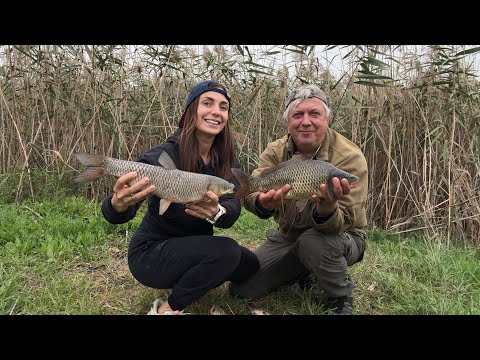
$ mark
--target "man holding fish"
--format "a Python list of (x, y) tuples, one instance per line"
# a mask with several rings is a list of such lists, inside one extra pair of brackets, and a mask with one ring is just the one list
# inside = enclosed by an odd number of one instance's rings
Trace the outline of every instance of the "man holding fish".
[(260, 270), (243, 283), (230, 283), (230, 291), (232, 295), (254, 300), (258, 299), (282, 286), (306, 279), (312, 275), (325, 296), (327, 307), (337, 314), (352, 314), (354, 283), (348, 274), (347, 268), (363, 259), (365, 247), (365, 228), (367, 224), (365, 205), (367, 197), (368, 175), (366, 159), (358, 147), (339, 133), (328, 127), (331, 117), (325, 93), (314, 85), (304, 85), (291, 93), (286, 101), (286, 109), (283, 116), (287, 123), (288, 135), (269, 144), (260, 157), (259, 166), (250, 176), (237, 169), (232, 169), (242, 188), (237, 195), (244, 196), (244, 207), (262, 219), (273, 216), (279, 228), (269, 230), (265, 241), (255, 252), (260, 262)]

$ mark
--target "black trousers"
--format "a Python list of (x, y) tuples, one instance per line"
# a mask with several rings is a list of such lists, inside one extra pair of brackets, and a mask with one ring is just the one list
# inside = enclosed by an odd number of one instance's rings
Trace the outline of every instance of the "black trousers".
[(167, 301), (173, 310), (182, 310), (202, 297), (210, 290), (215, 288), (227, 281), (242, 282), (257, 272), (260, 266), (257, 256), (251, 251), (240, 245), (234, 240), (227, 237), (203, 235), (172, 238), (162, 242), (145, 240), (140, 233), (136, 233), (130, 244), (128, 260), (130, 269), (136, 280), (148, 287), (160, 289), (173, 289)]

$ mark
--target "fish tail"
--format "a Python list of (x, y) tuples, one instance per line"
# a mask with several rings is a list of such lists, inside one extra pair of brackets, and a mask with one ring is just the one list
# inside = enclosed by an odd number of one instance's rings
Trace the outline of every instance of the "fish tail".
[(81, 162), (81, 163), (88, 168), (73, 179), (73, 182), (78, 183), (83, 183), (93, 181), (108, 175), (104, 168), (104, 164), (105, 156), (96, 154), (78, 153), (76, 155), (77, 160)]
[(251, 184), (250, 178), (252, 177), (243, 171), (237, 168), (231, 168), (231, 170), (234, 175), (238, 181), (240, 185), (240, 190), (235, 194), (235, 198), (239, 200), (241, 199), (250, 193), (251, 193), (250, 188), (250, 182)]

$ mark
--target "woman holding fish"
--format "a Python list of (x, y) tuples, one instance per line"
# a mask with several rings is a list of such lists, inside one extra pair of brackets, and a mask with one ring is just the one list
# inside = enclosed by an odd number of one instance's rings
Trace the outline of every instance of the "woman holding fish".
[[(149, 314), (183, 314), (186, 307), (226, 281), (242, 282), (255, 273), (260, 266), (255, 254), (228, 237), (213, 236), (213, 226), (224, 228), (231, 227), (240, 215), (241, 206), (239, 200), (234, 198), (233, 187), (238, 191), (238, 184), (230, 169), (241, 167), (234, 155), (233, 142), (229, 127), (230, 97), (226, 87), (211, 80), (198, 83), (193, 87), (186, 100), (184, 112), (180, 120), (178, 129), (163, 143), (145, 153), (138, 159), (139, 163), (162, 166), (170, 172), (159, 181), (152, 181), (153, 176), (145, 176), (137, 181), (138, 171), (128, 171), (118, 178), (111, 195), (103, 201), (102, 212), (108, 221), (115, 224), (127, 222), (134, 217), (141, 203), (148, 197), (148, 210), (141, 224), (134, 234), (129, 246), (128, 261), (131, 272), (138, 281), (146, 286), (159, 289), (172, 289), (168, 299), (155, 301)], [(208, 185), (198, 186), (200, 180), (195, 174), (209, 175)], [(189, 178), (182, 177), (187, 171)], [(184, 199), (191, 199), (186, 204)]]
[(283, 117), (287, 123), (288, 135), (269, 144), (260, 157), (259, 166), (250, 176), (237, 169), (232, 170), (240, 183), (241, 188), (236, 197), (245, 197), (245, 208), (261, 218), (274, 217), (279, 226), (269, 231), (265, 242), (255, 251), (260, 261), (260, 270), (244, 283), (231, 283), (230, 292), (234, 295), (251, 299), (258, 299), (282, 286), (313, 276), (315, 281), (326, 297), (328, 307), (335, 313), (352, 314), (353, 296), (352, 291), (355, 286), (347, 272), (347, 267), (362, 260), (365, 247), (365, 229), (367, 225), (365, 206), (367, 195), (368, 176), (366, 159), (358, 147), (339, 133), (328, 127), (331, 117), (325, 93), (315, 85), (304, 85), (289, 95)]

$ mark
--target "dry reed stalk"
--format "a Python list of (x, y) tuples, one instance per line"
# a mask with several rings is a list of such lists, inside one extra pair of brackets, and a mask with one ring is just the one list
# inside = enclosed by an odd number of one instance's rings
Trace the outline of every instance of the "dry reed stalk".
[(451, 133), (449, 153), (447, 175), (448, 173), (448, 197), (449, 201), (448, 208), (447, 236), (447, 248), (450, 244), (451, 230), (452, 212), (451, 214), (452, 207), (453, 202), (454, 204), (454, 193), (452, 187), (452, 170), (453, 154), (453, 150), (455, 131), (456, 122), (455, 111), (455, 104), (453, 104), (452, 115)]
[(26, 147), (25, 147), (22, 135), (6, 100), (5, 95), (2, 89), (0, 87), (0, 96), (5, 104), (5, 108), (12, 123), (13, 124), (18, 137), (18, 139), (24, 158), (24, 162), (22, 168), (22, 172), (17, 189), (16, 197), (15, 199), (16, 203), (20, 203), (20, 197), (22, 189), (22, 184), (24, 172), (25, 168), (27, 171), (27, 175), (29, 179), (29, 183), (30, 193), (33, 199), (34, 198), (34, 194), (32, 181), (31, 176), (31, 171), (29, 165), (29, 158), (27, 154)]
[[(94, 46), (82, 47), (8, 47), (4, 54), (6, 76), (0, 78), (0, 97), (0, 169), (11, 181), (16, 171), (20, 180), (16, 189), (16, 200), (36, 192), (35, 183), (30, 170), (43, 169), (45, 183), (55, 174), (64, 179), (77, 164), (72, 154), (77, 151), (93, 151), (116, 157), (131, 158), (155, 145), (175, 130), (189, 85), (199, 80), (198, 75), (215, 77), (229, 86), (234, 103), (232, 128), (236, 133), (238, 155), (248, 172), (257, 166), (259, 156), (268, 142), (286, 134), (286, 126), (280, 119), (284, 109), (283, 100), (287, 91), (300, 83), (281, 74), (270, 77), (259, 75), (243, 62), (238, 52), (234, 62), (230, 62), (228, 48), (218, 48), (207, 57), (190, 53), (182, 64), (180, 47), (163, 46), (135, 47), (134, 60), (142, 62), (142, 72), (130, 71), (127, 64), (119, 65), (113, 59), (125, 60), (127, 48)], [(371, 223), (400, 232), (424, 231), (441, 243), (451, 244), (453, 239), (478, 244), (480, 229), (480, 199), (476, 195), (480, 189), (479, 132), (475, 125), (480, 117), (478, 82), (461, 83), (461, 72), (448, 79), (452, 87), (432, 84), (444, 79), (413, 59), (398, 63), (388, 76), (405, 79), (404, 84), (424, 84), (419, 88), (371, 88), (352, 83), (353, 76), (347, 77), (333, 90), (329, 88), (333, 83), (316, 68), (312, 57), (301, 55), (296, 65), (297, 75), (321, 85), (326, 90), (335, 113), (334, 127), (357, 144), (365, 154), (369, 169), (367, 215)], [(89, 197), (101, 196), (111, 190), (109, 182), (99, 182), (82, 191)], [(355, 72), (359, 62), (346, 64), (347, 71)], [(46, 57), (38, 58), (38, 48), (45, 52)], [(355, 51), (359, 60), (362, 56), (359, 46)], [(449, 107), (453, 100), (455, 104), (454, 111)], [(208, 67), (205, 62), (207, 58), (212, 61)], [(30, 191), (21, 192), (26, 185)]]

